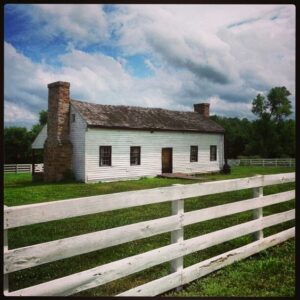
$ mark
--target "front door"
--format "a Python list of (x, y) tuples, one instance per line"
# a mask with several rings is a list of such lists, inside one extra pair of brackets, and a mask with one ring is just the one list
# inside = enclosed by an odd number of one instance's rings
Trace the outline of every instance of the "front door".
[(162, 148), (162, 173), (172, 173), (172, 148)]

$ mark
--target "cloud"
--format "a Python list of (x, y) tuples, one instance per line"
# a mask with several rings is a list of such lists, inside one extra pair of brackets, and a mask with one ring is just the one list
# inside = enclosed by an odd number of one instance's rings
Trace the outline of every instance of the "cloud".
[(33, 113), (25, 108), (22, 107), (13, 103), (6, 101), (4, 103), (5, 116), (4, 114), (4, 121), (13, 123), (17, 121), (20, 122), (28, 122), (33, 123), (31, 122), (36, 122), (38, 118), (37, 118), (36, 114)]
[[(46, 45), (55, 45), (55, 38), (63, 39), (65, 45), (54, 55), (55, 65), (50, 60), (38, 61), (24, 54), (26, 49), (15, 43), (5, 43), (5, 84), (4, 95), (6, 101), (29, 111), (36, 115), (38, 111), (47, 107), (47, 84), (58, 80), (69, 81), (71, 85), (71, 96), (75, 99), (106, 104), (120, 104), (159, 107), (180, 110), (192, 110), (193, 103), (210, 102), (213, 112), (229, 116), (254, 117), (250, 110), (252, 100), (258, 92), (266, 92), (272, 87), (285, 85), (294, 95), (295, 91), (295, 8), (291, 5), (113, 5), (113, 10), (100, 5), (62, 5), (43, 4), (39, 5), (20, 6), (23, 13), (31, 17), (32, 29), (28, 33), (28, 48), (33, 35), (41, 37), (41, 43), (47, 38), (50, 42)], [(149, 76), (137, 76), (138, 72), (132, 72), (139, 62), (149, 69)], [(293, 106), (296, 99), (292, 96)], [(108, 51), (102, 52), (103, 46)]]

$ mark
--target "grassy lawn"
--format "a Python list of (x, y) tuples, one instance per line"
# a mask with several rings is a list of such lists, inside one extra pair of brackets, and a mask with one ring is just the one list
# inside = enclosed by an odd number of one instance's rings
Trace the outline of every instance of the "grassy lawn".
[[(262, 252), (252, 257), (215, 272), (188, 285), (180, 292), (170, 291), (163, 296), (294, 296), (295, 290), (294, 251), (294, 240), (290, 240), (282, 244)], [(170, 203), (157, 204), (125, 209), (33, 225), (9, 230), (8, 237), (9, 245), (11, 249), (124, 225), (169, 216), (171, 211)], [(188, 184), (198, 182), (198, 180), (168, 179), (157, 178), (108, 183), (86, 184), (74, 182), (53, 184), (37, 183), (32, 183), (30, 174), (5, 174), (4, 203), (10, 206), (103, 194), (132, 190), (169, 186), (173, 184)], [(10, 274), (10, 291), (30, 286), (65, 276), (166, 245), (170, 244), (170, 232), (152, 237), (120, 245), (24, 270), (18, 271)], [(169, 270), (169, 263), (165, 263), (102, 286), (78, 293), (79, 296), (91, 296), (114, 295), (136, 286), (167, 275)], [(252, 220), (252, 212), (248, 211), (230, 216), (195, 224), (185, 227), (184, 238), (186, 239), (248, 221)], [(252, 197), (252, 189), (246, 189), (241, 191), (224, 193), (202, 197), (191, 198), (185, 201), (185, 211), (189, 211), (236, 201)], [(251, 234), (186, 256), (184, 262), (185, 267), (251, 242)], [(292, 168), (258, 167), (234, 167), (230, 175), (208, 174), (200, 177), (200, 181), (218, 180), (252, 176), (258, 174), (271, 174), (289, 172), (294, 172)], [(294, 208), (294, 200), (264, 208), (264, 216)], [(271, 194), (296, 188), (294, 183), (288, 183), (264, 188), (264, 194)], [(265, 236), (270, 235), (293, 226), (294, 222), (290, 221), (264, 230)]]

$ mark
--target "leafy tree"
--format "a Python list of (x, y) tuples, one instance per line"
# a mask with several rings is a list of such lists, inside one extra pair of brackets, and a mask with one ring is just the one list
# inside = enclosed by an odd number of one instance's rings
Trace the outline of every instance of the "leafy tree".
[(39, 124), (43, 126), (47, 124), (47, 111), (43, 110), (39, 112)]
[(225, 129), (225, 154), (226, 158), (237, 158), (237, 156), (244, 154), (245, 148), (249, 141), (249, 133), (251, 125), (251, 122), (245, 118), (241, 120), (242, 119), (236, 118), (231, 118), (216, 116), (211, 116), (211, 120), (212, 119), (219, 124)]
[[(265, 158), (283, 157), (294, 151), (288, 151), (284, 140), (289, 139), (289, 144), (292, 146), (294, 138), (291, 125), (288, 130), (283, 120), (292, 113), (291, 108), (291, 103), (288, 97), (292, 94), (284, 87), (274, 87), (269, 92), (266, 99), (262, 94), (258, 94), (252, 102), (252, 112), (259, 117), (257, 120), (253, 122), (253, 127), (251, 133), (251, 138), (250, 142), (247, 146), (246, 153), (256, 153)], [(282, 134), (287, 134), (290, 138), (284, 138)]]
[(295, 128), (296, 124), (295, 120), (289, 119), (291, 120), (287, 120), (284, 122), (280, 122), (277, 126), (277, 130), (279, 137), (280, 141), (280, 145), (282, 146), (281, 152), (279, 157), (295, 157), (296, 152), (295, 141), (296, 143)]
[[(39, 123), (33, 125), (30, 131), (23, 127), (8, 127), (4, 129), (4, 143), (5, 163), (9, 164), (10, 163), (31, 163), (32, 158), (31, 153), (31, 145), (41, 130), (43, 126), (47, 123), (47, 111), (43, 110), (39, 114)], [(37, 151), (36, 154), (36, 162), (43, 162), (43, 154)]]
[(4, 143), (5, 157), (4, 159), (5, 163), (30, 163), (30, 152), (31, 138), (30, 134), (25, 127), (5, 127), (4, 130)]
[(273, 87), (269, 92), (266, 99), (263, 95), (259, 94), (253, 99), (252, 106), (252, 112), (256, 115), (261, 119), (271, 119), (277, 122), (281, 121), (292, 113), (291, 108), (292, 108), (290, 100), (287, 98), (292, 94), (284, 87)]

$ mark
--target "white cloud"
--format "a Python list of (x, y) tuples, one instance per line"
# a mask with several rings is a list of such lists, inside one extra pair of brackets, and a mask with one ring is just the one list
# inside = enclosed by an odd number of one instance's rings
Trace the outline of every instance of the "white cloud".
[[(61, 67), (53, 67), (45, 63), (35, 63), (18, 51), (10, 43), (5, 43), (5, 99), (11, 103), (20, 103), (35, 114), (41, 109), (45, 109), (47, 104), (47, 84), (58, 80), (69, 81), (71, 85), (71, 96), (75, 99), (107, 104), (117, 104), (134, 105), (184, 110), (192, 110), (192, 103), (210, 102), (213, 113), (252, 118), (251, 101), (258, 92), (267, 92), (271, 87), (285, 85), (294, 95), (295, 91), (295, 7), (290, 5), (119, 5), (109, 14), (105, 13), (101, 5), (33, 5), (32, 16), (47, 25), (40, 27), (43, 34), (51, 36), (60, 35), (66, 39), (68, 46), (65, 53), (59, 57)], [(145, 64), (154, 74), (150, 77), (142, 78), (132, 77), (127, 70), (135, 66), (129, 66), (127, 55), (146, 54)], [(120, 48), (124, 53), (116, 58), (98, 52), (88, 53), (81, 50), (82, 45), (96, 44)], [(114, 37), (108, 36), (113, 32)]]
[(108, 38), (108, 30), (106, 16), (103, 10), (103, 6), (96, 4), (36, 4), (29, 7), (19, 6), (25, 13), (29, 15), (32, 20), (33, 24), (40, 24), (35, 29), (34, 35), (38, 33), (44, 37), (63, 37), (69, 40), (69, 43), (77, 46), (88, 45), (88, 44), (103, 41)]
[(6, 101), (4, 103), (4, 121), (7, 122), (17, 122), (15, 121), (22, 122), (37, 122), (38, 120), (37, 116), (31, 112), (27, 110), (27, 109), (13, 103)]

